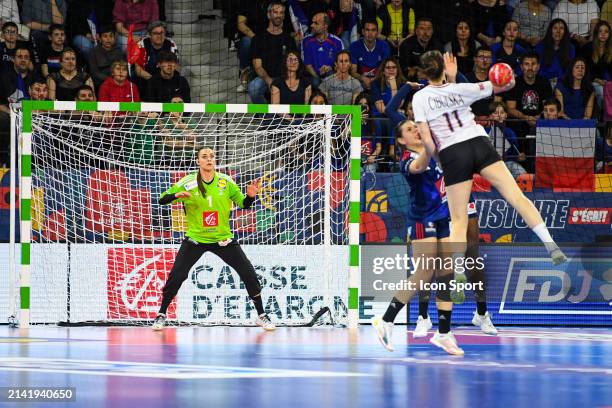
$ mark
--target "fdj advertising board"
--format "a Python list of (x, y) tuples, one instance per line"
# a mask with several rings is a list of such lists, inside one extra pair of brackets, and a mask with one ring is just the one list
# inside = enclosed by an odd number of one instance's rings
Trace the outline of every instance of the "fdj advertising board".
[[(563, 249), (570, 259), (564, 265), (554, 266), (543, 247), (532, 245), (483, 245), (480, 251), (485, 267), (487, 300), (490, 311), (494, 314), (496, 323), (502, 324), (575, 325), (612, 325), (612, 246), (564, 247)], [(360, 312), (361, 321), (366, 322), (384, 309), (393, 295), (393, 291), (383, 291), (384, 283), (397, 283), (407, 276), (404, 260), (411, 261), (405, 245), (368, 245), (362, 247), (362, 270)], [(472, 295), (468, 292), (468, 301), (462, 305), (456, 305), (453, 310), (453, 319), (455, 323), (470, 324), (475, 306)], [(416, 322), (416, 295), (411, 306), (411, 322)], [(430, 312), (435, 315), (435, 306), (430, 306)]]

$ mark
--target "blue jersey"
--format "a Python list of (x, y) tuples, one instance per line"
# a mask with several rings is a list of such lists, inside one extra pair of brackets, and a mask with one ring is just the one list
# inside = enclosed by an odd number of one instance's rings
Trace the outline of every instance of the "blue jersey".
[(410, 151), (404, 151), (400, 158), (400, 168), (406, 179), (410, 188), (410, 206), (408, 210), (408, 218), (414, 221), (418, 221), (422, 223), (448, 218), (449, 214), (442, 170), (437, 165), (434, 159), (431, 159), (428, 167), (425, 172), (418, 174), (411, 174), (409, 171), (410, 164), (419, 157), (418, 153)]
[(351, 43), (349, 47), (351, 58), (351, 63), (357, 66), (357, 72), (361, 75), (371, 78), (375, 77), (382, 61), (389, 57), (391, 54), (389, 46), (387, 42), (383, 40), (376, 39), (374, 47), (372, 50), (368, 50), (363, 39), (360, 39)]
[[(304, 58), (304, 64), (312, 66), (317, 74), (320, 75), (320, 68), (326, 65), (333, 68), (335, 63), (336, 55), (339, 51), (343, 50), (343, 42), (337, 37), (335, 35), (329, 34), (325, 40), (321, 42), (314, 36), (309, 36), (303, 39), (302, 50)], [(333, 75), (333, 70), (328, 72)]]

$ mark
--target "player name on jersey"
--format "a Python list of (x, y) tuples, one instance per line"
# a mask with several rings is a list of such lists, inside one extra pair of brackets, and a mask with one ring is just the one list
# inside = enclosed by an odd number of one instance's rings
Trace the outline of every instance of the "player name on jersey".
[(428, 101), (429, 107), (433, 110), (445, 108), (446, 109), (461, 106), (466, 106), (466, 105), (461, 95), (456, 93), (453, 93), (448, 95), (441, 95), (429, 96)]

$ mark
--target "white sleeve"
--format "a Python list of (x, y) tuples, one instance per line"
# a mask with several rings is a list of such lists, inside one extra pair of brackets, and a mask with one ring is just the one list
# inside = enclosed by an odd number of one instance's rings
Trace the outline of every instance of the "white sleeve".
[(491, 81), (484, 81), (486, 82), (470, 83), (463, 83), (457, 84), (457, 88), (460, 94), (467, 100), (466, 105), (470, 105), (474, 102), (481, 99), (489, 97), (493, 92), (493, 87)]
[(417, 92), (413, 97), (413, 110), (415, 121), (416, 123), (421, 122), (427, 122), (427, 118), (426, 115), (424, 102), (422, 97), (423, 93)]

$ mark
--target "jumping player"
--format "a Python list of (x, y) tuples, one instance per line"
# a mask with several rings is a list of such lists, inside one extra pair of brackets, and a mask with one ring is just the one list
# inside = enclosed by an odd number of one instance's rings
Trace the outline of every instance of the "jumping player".
[(246, 198), (236, 184), (230, 177), (215, 170), (215, 152), (207, 147), (200, 147), (196, 154), (199, 170), (184, 177), (160, 196), (159, 203), (163, 205), (182, 201), (186, 212), (187, 226), (186, 238), (181, 245), (163, 291), (162, 303), (153, 325), (153, 330), (160, 330), (165, 326), (167, 310), (195, 262), (206, 252), (210, 251), (219, 257), (237, 272), (244, 283), (258, 314), (256, 324), (269, 331), (276, 329), (264, 310), (261, 294), (261, 287), (253, 267), (242, 250), (238, 242), (233, 239), (229, 221), (233, 204), (245, 209), (251, 206), (259, 189), (258, 181), (252, 182), (247, 188)]
[[(395, 139), (400, 153), (400, 168), (410, 186), (410, 202), (408, 226), (408, 232), (412, 245), (412, 256), (428, 260), (441, 259), (450, 254), (445, 245), (449, 240), (450, 231), (449, 220), (449, 213), (442, 187), (443, 179), (441, 170), (433, 159), (426, 152), (416, 126), (413, 121), (403, 121), (396, 129)], [(425, 263), (418, 267), (408, 281), (414, 287), (397, 291), (383, 316), (373, 319), (372, 324), (380, 341), (387, 350), (393, 351), (392, 336), (393, 321), (402, 309), (418, 291), (422, 283), (432, 281), (435, 266)], [(463, 355), (464, 351), (458, 346), (455, 338), (450, 330), (452, 309), (449, 287), (452, 276), (452, 269), (444, 269), (436, 270), (438, 282), (446, 288), (436, 291), (439, 322), (439, 329), (429, 341), (452, 355)]]
[[(443, 56), (439, 51), (430, 51), (421, 56), (422, 71), (429, 81), (429, 86), (417, 92), (413, 98), (413, 108), (418, 128), (428, 154), (438, 154), (445, 176), (446, 189), (452, 224), (450, 237), (452, 243), (460, 245), (454, 254), (456, 263), (462, 262), (465, 255), (466, 234), (468, 225), (467, 206), (472, 186), (473, 173), (478, 173), (490, 182), (511, 206), (515, 208), (529, 226), (544, 244), (555, 265), (565, 262), (567, 258), (553, 240), (540, 214), (533, 204), (521, 191), (482, 127), (475, 122), (470, 106), (474, 101), (487, 97), (493, 92), (500, 93), (511, 89), (514, 85), (514, 77), (505, 87), (496, 87), (489, 81), (471, 84), (467, 83), (456, 84), (444, 82), (445, 64), (447, 70), (456, 70), (456, 59), (448, 53)], [(456, 282), (466, 282), (466, 276), (455, 268), (455, 278)], [(453, 293), (453, 301), (462, 302), (465, 297), (463, 292)]]
[[(472, 323), (481, 329), (485, 334), (496, 335), (497, 330), (492, 322), (487, 309), (485, 290), (484, 269), (474, 265), (469, 271), (468, 277), (471, 283), (483, 283), (474, 291), (477, 309), (474, 313)], [(480, 233), (478, 223), (478, 215), (474, 198), (470, 195), (468, 207), (468, 215), (469, 219), (467, 233), (467, 250), (466, 255), (468, 258), (475, 259), (479, 256), (479, 237)], [(421, 88), (420, 84), (406, 82), (391, 99), (386, 106), (385, 110), (394, 128), (400, 123), (407, 118), (403, 113), (398, 111), (399, 105), (415, 90)], [(433, 326), (430, 318), (428, 312), (431, 291), (419, 291), (419, 313), (415, 329), (413, 333), (414, 338), (426, 337), (427, 333)], [(455, 82), (455, 77), (451, 76), (452, 73), (445, 72), (447, 82)]]

